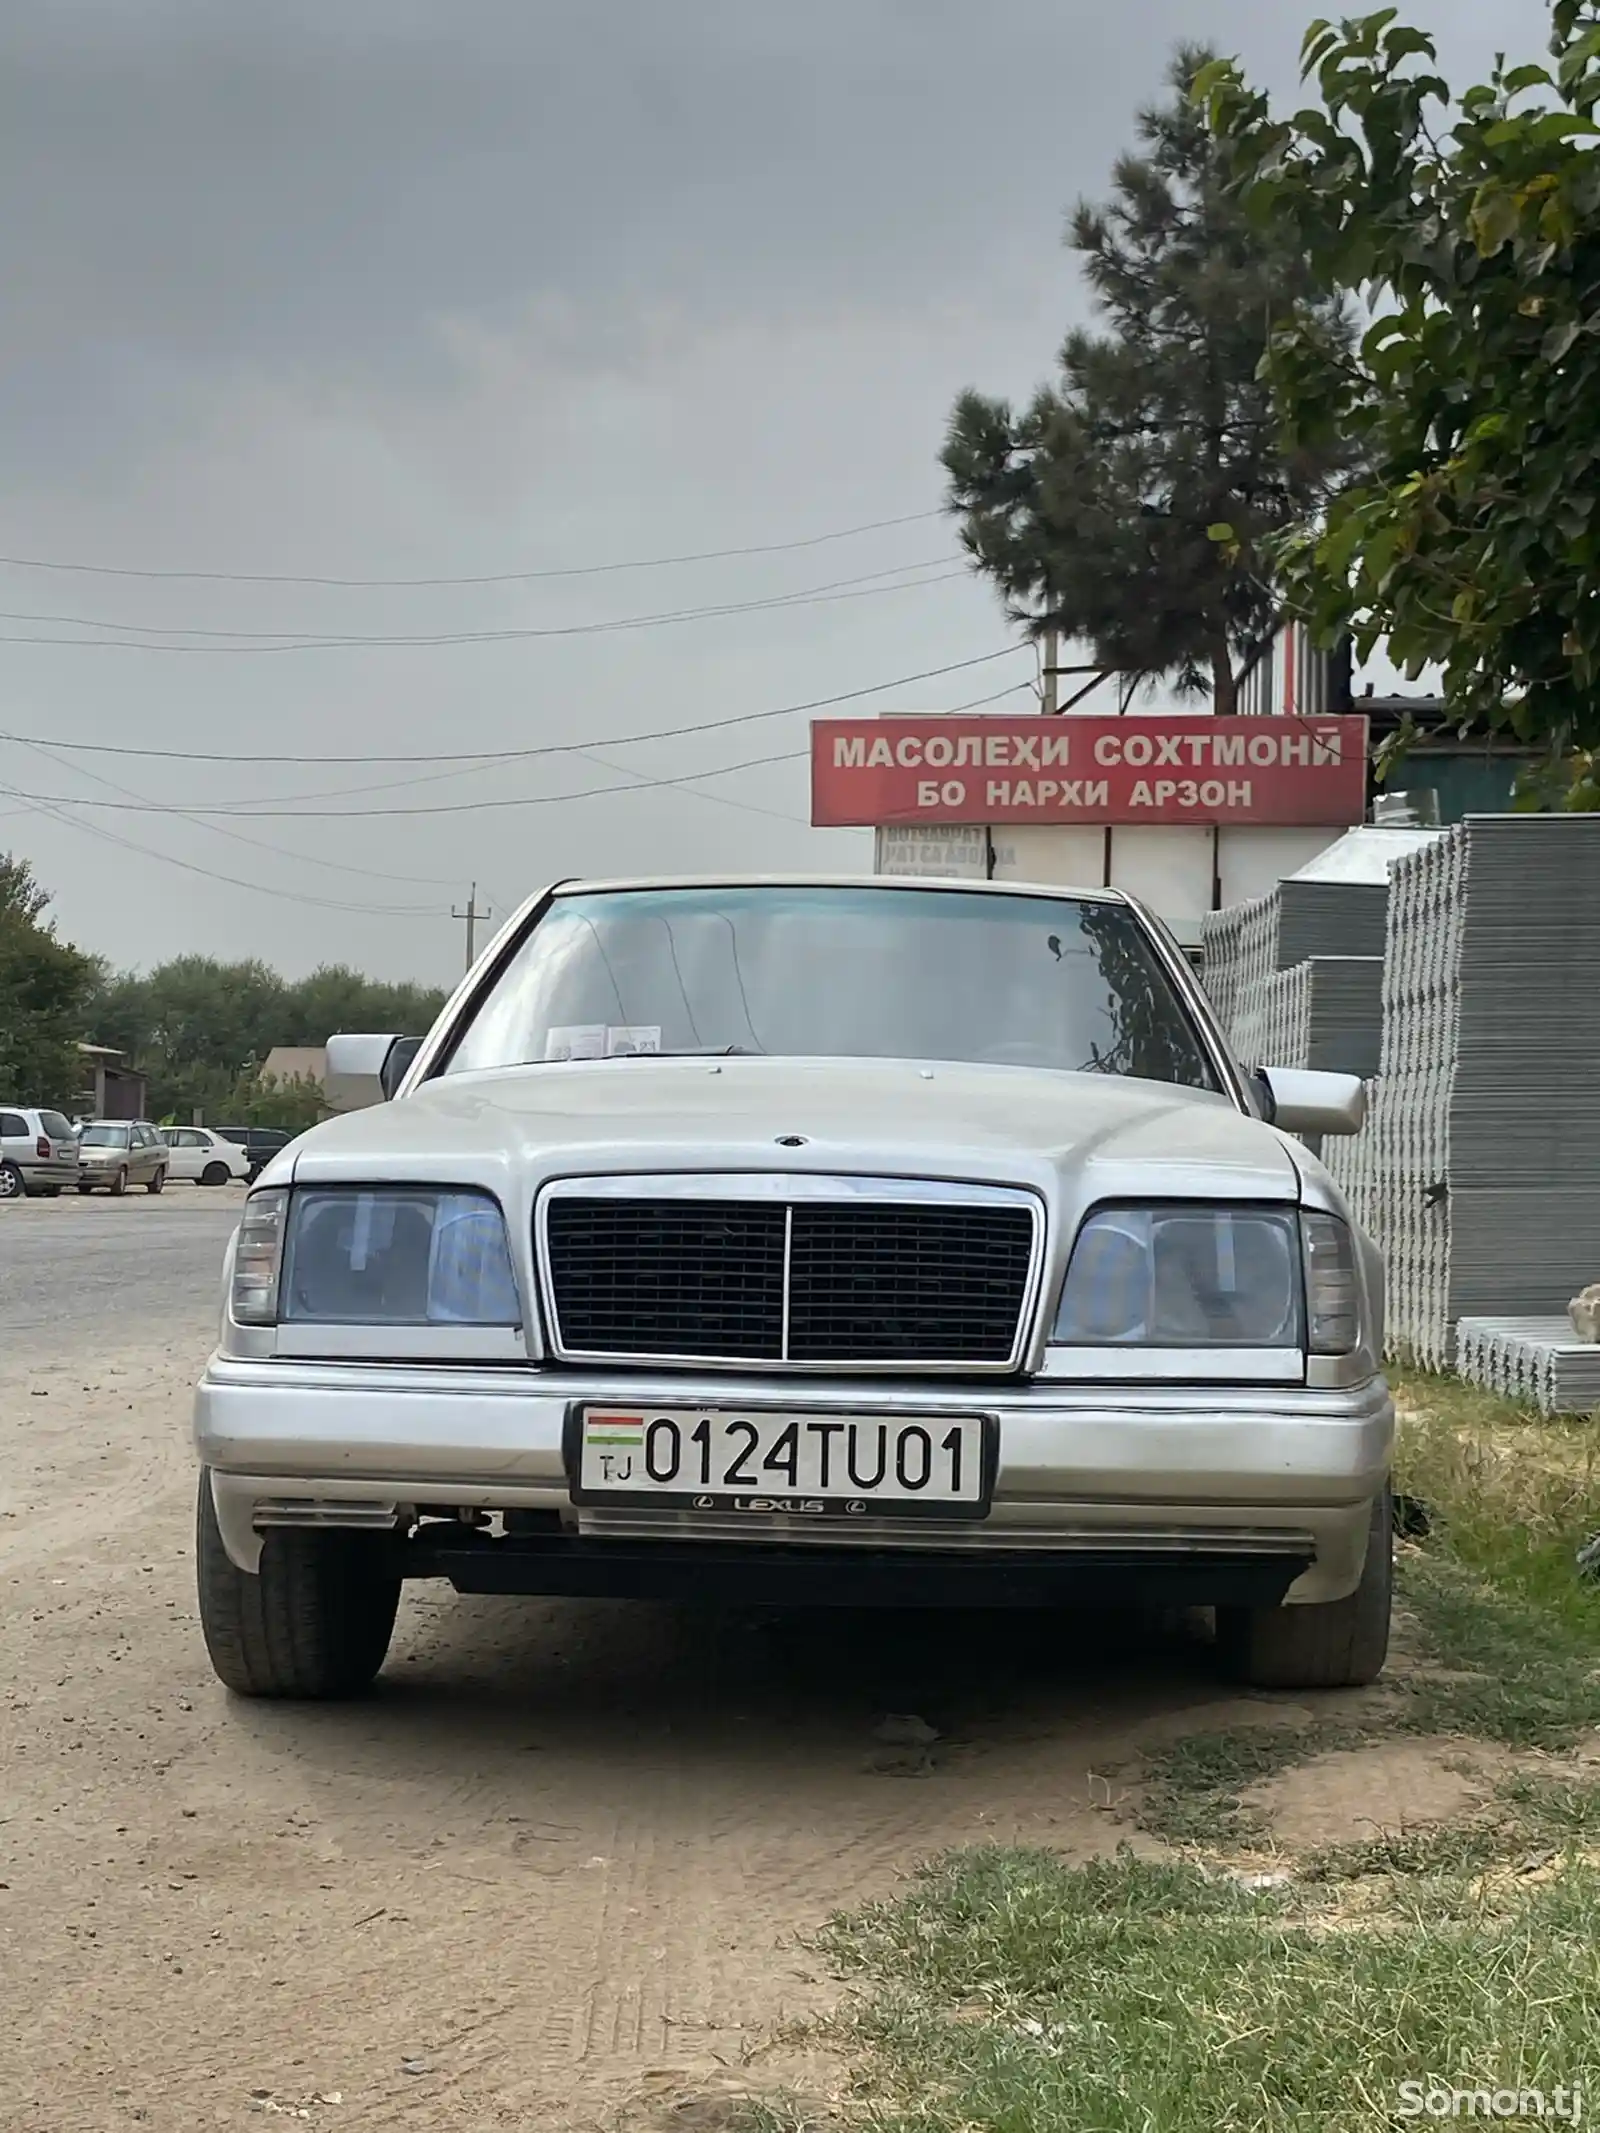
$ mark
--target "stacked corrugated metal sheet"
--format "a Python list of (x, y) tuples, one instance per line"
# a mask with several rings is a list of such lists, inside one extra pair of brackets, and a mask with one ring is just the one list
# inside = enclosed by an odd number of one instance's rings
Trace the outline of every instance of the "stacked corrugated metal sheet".
[(1202, 920), (1202, 982), (1224, 1029), (1233, 1034), (1241, 1008), (1278, 970), (1277, 951), (1278, 892), (1209, 914)]
[(1229, 1033), (1236, 1055), (1249, 1067), (1266, 1064), (1296, 1067), (1309, 1064), (1311, 1020), (1311, 965), (1306, 964), (1258, 978), (1241, 990)]
[(1309, 1015), (1307, 1067), (1354, 1074), (1366, 1080), (1378, 1073), (1381, 1051), (1383, 962), (1381, 956), (1317, 956), (1304, 966), (1309, 976)]
[(1380, 1063), (1382, 958), (1316, 956), (1246, 987), (1235, 1009), (1229, 1033), (1238, 1056), (1247, 1064), (1320, 1069), (1373, 1077)]
[(1600, 1272), (1600, 1143), (1587, 1118), (1600, 1050), (1600, 996), (1590, 947), (1600, 923), (1600, 816), (1476, 816), (1395, 865), (1389, 911), (1381, 1072), (1369, 1126), (1356, 1143), (1331, 1154), (1333, 1167), (1388, 1261), (1390, 1339), (1435, 1368), (1453, 1361), (1455, 1324), (1463, 1317), (1547, 1317)]
[[(1202, 924), (1202, 981), (1239, 1054), (1252, 1064), (1321, 1065), (1370, 1074), (1376, 1068), (1379, 1019), (1376, 972), (1326, 971), (1313, 975), (1309, 1008), (1266, 1007), (1261, 996), (1277, 974), (1291, 972), (1304, 963), (1376, 961), (1384, 955), (1390, 870), (1398, 858), (1438, 839), (1438, 831), (1361, 827), (1346, 834), (1267, 895), (1209, 915)], [(1291, 1057), (1258, 1049), (1256, 1036), (1264, 1026), (1276, 1031), (1282, 1013), (1290, 1014), (1290, 1029), (1304, 1029), (1306, 1045), (1337, 1049), (1340, 1058)], [(1361, 1062), (1345, 1068), (1346, 1056)]]
[(1577, 1343), (1566, 1317), (1510, 1318), (1467, 1317), (1460, 1321), (1457, 1331), (1457, 1366), (1462, 1375), (1509, 1399), (1552, 1413), (1600, 1413), (1600, 1345)]

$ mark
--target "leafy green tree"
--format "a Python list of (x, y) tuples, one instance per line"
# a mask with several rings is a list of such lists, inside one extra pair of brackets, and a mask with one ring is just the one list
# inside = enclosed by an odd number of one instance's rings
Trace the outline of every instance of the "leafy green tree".
[(1374, 319), (1355, 351), (1328, 343), (1319, 306), (1280, 303), (1267, 369), (1290, 450), (1316, 452), (1338, 438), (1353, 440), (1365, 469), (1323, 512), (1310, 508), (1269, 554), (1296, 604), (1326, 641), (1347, 628), (1363, 653), (1382, 642), (1411, 676), (1437, 664), (1449, 713), (1466, 729), (1505, 729), (1544, 752), (1539, 789), (1573, 807), (1600, 808), (1600, 98), (1600, 0), (1557, 0), (1551, 10), (1551, 66), (1497, 62), (1487, 81), (1453, 98), (1426, 33), (1396, 21), (1396, 9), (1309, 28), (1302, 57), (1321, 103), (1281, 118), (1232, 62), (1208, 67), (1195, 83), (1247, 214), (1305, 251), (1326, 291), (1362, 292)]
[(47, 914), (49, 899), (24, 860), (0, 853), (0, 1096), (14, 1102), (70, 1109), (75, 1103), (82, 1065), (76, 1047), (85, 1035), (85, 1018), (95, 978), (93, 960), (59, 938)]
[(183, 1121), (197, 1111), (210, 1121), (297, 1127), (313, 1122), (321, 1108), (313, 1084), (262, 1080), (262, 1069), (270, 1051), (277, 1046), (320, 1046), (339, 1028), (425, 1033), (446, 997), (439, 989), (373, 981), (343, 966), (326, 966), (302, 980), (288, 981), (258, 961), (226, 963), (189, 955), (145, 973), (100, 974), (90, 1017), (96, 1041), (122, 1049), (148, 1077), (151, 1115)]
[(325, 965), (286, 988), (282, 1029), (274, 1042), (291, 1045), (322, 1045), (336, 1031), (363, 1029), (420, 1035), (426, 1032), (444, 1004), (443, 991), (411, 984), (374, 981), (344, 965)]
[(207, 1115), (217, 1122), (279, 1128), (296, 1133), (318, 1122), (325, 1114), (324, 1093), (319, 1083), (303, 1077), (280, 1078), (247, 1072), (238, 1077), (223, 1106)]
[[(1269, 390), (1258, 374), (1272, 323), (1286, 297), (1301, 302), (1333, 348), (1352, 340), (1342, 301), (1319, 294), (1295, 248), (1247, 216), (1227, 189), (1225, 164), (1189, 89), (1212, 56), (1186, 46), (1169, 68), (1170, 100), (1138, 115), (1141, 150), (1116, 162), (1109, 202), (1076, 206), (1068, 229), (1099, 318), (1098, 329), (1070, 331), (1061, 350), (1059, 383), (1043, 388), (1024, 411), (970, 389), (957, 400), (942, 458), (965, 545), (1018, 621), (1086, 643), (1096, 662), (1148, 677), (1167, 676), (1183, 691), (1209, 690), (1218, 713), (1234, 709), (1239, 668), (1275, 624), (1276, 594), (1262, 557), (1266, 537), (1319, 504), (1348, 454), (1337, 435), (1284, 448)], [(1235, 531), (1226, 547), (1209, 536), (1218, 521)]]

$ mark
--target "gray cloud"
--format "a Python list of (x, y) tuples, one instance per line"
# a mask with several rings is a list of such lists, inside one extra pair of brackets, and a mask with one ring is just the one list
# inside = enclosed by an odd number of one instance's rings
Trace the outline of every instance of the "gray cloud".
[[(1286, 86), (1300, 21), (1274, 0), (1218, 0), (1207, 26), (1184, 0), (1131, 0), (1115, 11), (1059, 0), (817, 0), (805, 11), (739, 0), (286, 4), (80, 2), (0, 16), (0, 274), (7, 292), (0, 461), (0, 551), (156, 566), (403, 576), (561, 566), (798, 536), (934, 506), (943, 413), (963, 382), (1026, 391), (1080, 302), (1058, 235), (1066, 202), (1101, 185), (1175, 39), (1204, 33)], [(1005, 634), (984, 591), (966, 583), (642, 633), (490, 646), (229, 658), (1, 645), (7, 730), (172, 747), (334, 752), (535, 745), (774, 707), (992, 650)], [(864, 840), (805, 829), (804, 767), (776, 765), (684, 791), (467, 817), (236, 823), (237, 833), (342, 866), (429, 878), (418, 889), (286, 859), (180, 819), (83, 814), (104, 832), (267, 887), (362, 904), (458, 901), (473, 873), (509, 898), (551, 873), (665, 866), (858, 864)], [(801, 554), (528, 587), (413, 593), (157, 584), (0, 571), (0, 607), (154, 625), (411, 632), (551, 626), (789, 591), (946, 552), (951, 533), (936, 520)], [(317, 910), (206, 881), (0, 798), (0, 838), (34, 855), (73, 934), (119, 959), (149, 961), (186, 948), (267, 955), (294, 969), (337, 953), (388, 973), (447, 974), (458, 948), (450, 923)], [(0, 743), (0, 783), (111, 798), (87, 773), (172, 801), (273, 796), (383, 778), (288, 767), (251, 773), (74, 756), (69, 770)], [(676, 775), (804, 745), (804, 718), (616, 753), (642, 775)], [(1451, 0), (1448, 57), (1459, 73), (1495, 43), (1538, 50), (1545, 11), (1532, 0)], [(618, 774), (577, 761), (452, 781), (439, 795), (563, 794)], [(902, 708), (981, 693), (956, 675), (908, 693)]]

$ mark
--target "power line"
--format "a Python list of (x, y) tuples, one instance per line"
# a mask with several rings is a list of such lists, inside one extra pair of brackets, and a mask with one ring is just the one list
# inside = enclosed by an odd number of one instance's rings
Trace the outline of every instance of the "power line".
[[(757, 767), (805, 759), (810, 750), (802, 748), (668, 779), (655, 779), (580, 745), (570, 752), (633, 781), (629, 784), (593, 789), (575, 794), (535, 796), (423, 808), (312, 811), (299, 807), (258, 809), (227, 802), (212, 808), (151, 801), (93, 773), (85, 773), (137, 805), (127, 810), (173, 814), (270, 852), (298, 860), (308, 857), (236, 832), (230, 832), (204, 817), (215, 814), (248, 818), (294, 819), (303, 814), (309, 819), (344, 819), (350, 814), (378, 816), (465, 812), (484, 807), (551, 804), (563, 798), (586, 798), (612, 791), (647, 790), (658, 785), (684, 786), (697, 799), (805, 826), (803, 817), (725, 796), (694, 791), (694, 783)], [(940, 715), (954, 715), (1002, 700), (1007, 696), (1032, 689), (1025, 681), (951, 707)], [(373, 878), (444, 884), (444, 878), (383, 874), (370, 869), (344, 867), (339, 870), (369, 875)], [(295, 801), (328, 797), (356, 796), (395, 788), (381, 785), (345, 789), (344, 795), (322, 793), (282, 796)], [(50, 796), (59, 805), (110, 806), (95, 800)], [(434, 777), (396, 782), (402, 786), (436, 782)], [(470, 769), (443, 773), (444, 778), (471, 774)], [(49, 756), (52, 752), (35, 744), (26, 744)], [(338, 868), (337, 862), (309, 861)]]
[(545, 805), (559, 805), (582, 799), (649, 788), (669, 788), (772, 763), (798, 760), (809, 752), (803, 749), (785, 751), (707, 771), (638, 779), (635, 785), (612, 785), (567, 793), (499, 797), (472, 801), (354, 810), (237, 806), (215, 809), (184, 807), (166, 802), (106, 800), (91, 797), (31, 794), (8, 787), (0, 787), (14, 797), (45, 807), (92, 808), (106, 812), (188, 816), (198, 813), (223, 813), (231, 819), (373, 819), (469, 813)]
[[(268, 657), (310, 652), (388, 648), (432, 648), (581, 637), (641, 630), (732, 616), (851, 601), (951, 582), (968, 576), (964, 568), (892, 585), (875, 585), (856, 590), (776, 596), (760, 601), (726, 604), (586, 624), (431, 635), (301, 636), (286, 641), (185, 643), (148, 642), (135, 637), (65, 637), (17, 633), (0, 634), (0, 643), (82, 649), (123, 649), (170, 656)], [(132, 626), (104, 624), (107, 628)]]
[[(780, 810), (767, 808), (726, 795), (700, 791), (686, 780), (683, 788), (689, 796), (706, 802), (800, 826), (810, 826), (805, 817)], [(635, 781), (633, 789), (648, 789), (651, 781), (630, 767), (588, 750), (580, 751), (584, 759)], [(807, 754), (807, 750), (798, 750), (785, 757), (762, 759), (766, 761), (798, 760)], [(729, 773), (714, 770), (701, 775), (708, 778)], [(754, 766), (740, 764), (727, 767), (730, 772)], [(629, 790), (629, 785), (614, 788), (622, 793)]]
[[(62, 809), (59, 803), (42, 801), (0, 784), (0, 793), (22, 800), (32, 810), (121, 849), (168, 864), (186, 872), (258, 895), (263, 895), (319, 909), (359, 915), (402, 917), (410, 919), (442, 916), (437, 907), (409, 907), (362, 905), (309, 896), (231, 877), (130, 840), (100, 825), (83, 821)], [(68, 805), (91, 804), (79, 801)]]
[(1029, 681), (1010, 685), (1005, 688), (949, 708), (939, 715), (951, 716), (995, 703), (1011, 695), (1024, 692), (1033, 693), (1035, 685)]
[[(753, 768), (805, 759), (811, 751), (802, 747), (697, 772), (658, 777), (625, 771), (635, 782), (564, 793), (501, 797), (426, 805), (359, 809), (288, 809), (232, 805), (225, 808), (190, 810), (169, 803), (80, 800), (64, 803), (119, 811), (178, 814), (221, 812), (242, 819), (370, 819), (470, 813), (546, 805), (558, 805), (584, 799), (652, 789), (675, 788)], [(952, 707), (953, 712), (995, 700), (1030, 684), (1022, 684), (963, 706)], [(573, 752), (601, 761), (592, 750), (580, 748)], [(60, 796), (20, 796), (45, 799), (60, 803)]]
[[(886, 592), (915, 588), (919, 584), (944, 582), (945, 578), (919, 579), (911, 574), (941, 569), (961, 559), (953, 553), (744, 602), (711, 603), (692, 608), (564, 626), (410, 634), (302, 630), (286, 631), (219, 629), (193, 625), (156, 626), (79, 615), (0, 610), (0, 620), (129, 633), (140, 638), (195, 637), (218, 641), (219, 647), (308, 649), (362, 646), (405, 647), (512, 641), (528, 638), (600, 633), (660, 626), (693, 620), (762, 611), (821, 600), (823, 596), (861, 587)], [(890, 578), (905, 578), (906, 585), (882, 584)], [(949, 578), (966, 574), (961, 570), (945, 573)], [(155, 645), (151, 649), (185, 649)]]
[(941, 507), (857, 525), (810, 537), (594, 565), (444, 577), (362, 577), (253, 573), (230, 571), (141, 568), (0, 555), (0, 567), (46, 572), (157, 581), (408, 589), (480, 586), (587, 577), (797, 551), (946, 516)]
[[(680, 737), (824, 709), (990, 663), (1032, 649), (1021, 642), (968, 659), (895, 677), (880, 683), (826, 697), (767, 710), (650, 731), (520, 749), (447, 753), (374, 753), (355, 755), (266, 754), (164, 749), (115, 744), (52, 739), (42, 744), (67, 751), (125, 756), (151, 760), (252, 765), (269, 764), (367, 766), (394, 763), (463, 764), (488, 765)], [(39, 737), (0, 732), (0, 739), (40, 746)]]
[[(180, 870), (254, 893), (315, 908), (359, 915), (406, 917), (437, 917), (443, 915), (435, 906), (401, 907), (352, 904), (268, 887), (222, 874), (128, 839), (99, 824), (82, 821), (76, 814), (63, 811), (85, 805), (114, 806), (118, 804), (30, 795), (0, 783), (0, 793), (23, 803), (10, 813), (37, 812), (119, 848), (176, 867)], [(802, 818), (778, 814), (775, 810), (755, 809), (748, 803), (734, 801), (724, 796), (693, 791), (696, 785), (709, 779), (775, 763), (801, 760), (810, 752), (805, 749), (787, 751), (707, 771), (666, 778), (644, 778), (635, 773), (624, 772), (634, 778), (632, 784), (597, 788), (575, 794), (540, 796), (524, 801), (501, 800), (466, 804), (470, 807), (493, 807), (546, 804), (626, 792), (668, 788), (685, 788), (701, 799), (741, 808), (798, 823)], [(985, 663), (1026, 647), (1014, 646), (1001, 651), (914, 676), (902, 677), (902, 681), (923, 679)], [(986, 705), (1033, 686), (1023, 682), (950, 708), (952, 714)], [(136, 805), (142, 810), (176, 813), (193, 820), (193, 811), (142, 801)], [(832, 703), (901, 685), (895, 681), (823, 701)], [(281, 849), (242, 834), (218, 830), (222, 834), (232, 834), (239, 840), (273, 852)], [(365, 811), (386, 814), (400, 813), (457, 812), (463, 809), (438, 809)], [(347, 868), (342, 870), (372, 874), (374, 878), (412, 880), (426, 877), (377, 875), (376, 870)], [(600, 761), (589, 748), (561, 746), (559, 753), (576, 753)], [(106, 752), (150, 755), (160, 751), (117, 749)], [(508, 911), (515, 907), (514, 900), (498, 899), (500, 909)], [(285, 758), (207, 758), (218, 760), (294, 760)], [(97, 781), (116, 791), (127, 791), (98, 776)], [(821, 704), (785, 707), (790, 710), (821, 708)], [(785, 715), (780, 712), (748, 715), (756, 718)], [(283, 852), (283, 856), (304, 860), (305, 855)], [(217, 829), (219, 825), (202, 822), (199, 826)], [(602, 766), (622, 770), (623, 766), (606, 764)], [(313, 862), (333, 867), (337, 862)], [(36, 742), (26, 744), (49, 751)], [(712, 723), (741, 723), (745, 720)], [(638, 737), (657, 738), (665, 735)]]
[[(401, 882), (409, 886), (452, 886), (449, 877), (426, 877), (413, 872), (401, 874), (318, 858), (229, 828), (194, 811), (174, 807), (172, 812), (196, 826), (229, 840), (298, 863), (377, 880)], [(150, 807), (149, 797), (122, 785), (85, 766), (78, 766), (79, 774), (132, 802)], [(52, 749), (39, 742), (21, 743), (66, 771), (74, 768)], [(93, 800), (62, 800), (60, 806), (93, 805)]]

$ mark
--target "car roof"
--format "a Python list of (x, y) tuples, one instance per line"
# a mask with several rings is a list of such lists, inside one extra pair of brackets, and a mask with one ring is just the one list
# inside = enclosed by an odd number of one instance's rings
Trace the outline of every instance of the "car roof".
[(656, 889), (677, 889), (789, 887), (904, 889), (1017, 896), (1127, 904), (1133, 900), (1117, 889), (1095, 885), (895, 876), (879, 874), (750, 873), (744, 874), (663, 875), (569, 880), (558, 883), (550, 893), (556, 896)]

